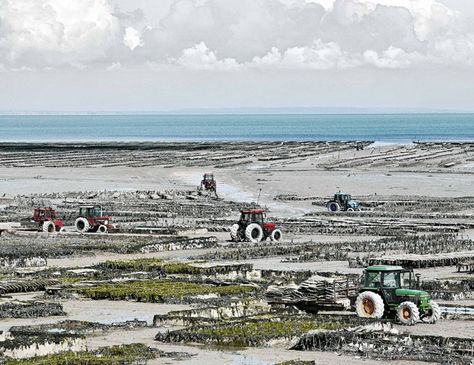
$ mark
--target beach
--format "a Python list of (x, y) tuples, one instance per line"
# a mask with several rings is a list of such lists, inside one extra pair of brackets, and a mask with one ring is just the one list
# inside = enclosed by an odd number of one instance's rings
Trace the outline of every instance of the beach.
[[(92, 349), (113, 344), (140, 343), (172, 354), (165, 359), (157, 358), (148, 363), (211, 364), (274, 364), (286, 360), (313, 360), (319, 363), (409, 364), (435, 362), (426, 352), (410, 347), (410, 356), (400, 352), (389, 359), (379, 353), (353, 351), (345, 347), (337, 351), (320, 349), (312, 351), (290, 350), (303, 335), (304, 331), (270, 338), (252, 345), (228, 346), (198, 337), (178, 341), (164, 335), (155, 341), (156, 334), (188, 329), (201, 334), (204, 323), (218, 326), (239, 321), (281, 320), (295, 318), (306, 321), (309, 314), (282, 311), (278, 314), (267, 312), (264, 293), (268, 286), (299, 285), (313, 275), (351, 278), (358, 277), (368, 262), (415, 262), (415, 272), (421, 274), (424, 289), (444, 308), (468, 308), (466, 316), (446, 314), (436, 325), (421, 323), (414, 326), (388, 325), (401, 336), (410, 335), (416, 340), (426, 337), (425, 349), (437, 335), (449, 342), (454, 336), (462, 339), (472, 352), (454, 351), (452, 359), (464, 361), (472, 355), (473, 336), (474, 278), (456, 265), (474, 257), (473, 183), (474, 169), (474, 144), (468, 142), (379, 143), (368, 140), (355, 142), (161, 142), (1, 143), (0, 148), (0, 222), (4, 224), (21, 222), (31, 216), (34, 206), (52, 206), (63, 221), (65, 230), (53, 235), (29, 230), (5, 229), (0, 238), (3, 248), (3, 283), (48, 279), (57, 281), (27, 294), (13, 291), (2, 299), (2, 304), (44, 302), (61, 304), (64, 315), (1, 319), (4, 336), (12, 326), (36, 327), (46, 323), (51, 331), (63, 320), (84, 321), (106, 325), (131, 322), (127, 325), (80, 332), (80, 347)], [(235, 287), (237, 294), (205, 297), (189, 297), (158, 300), (94, 297), (89, 294), (96, 286), (164, 279), (174, 282)], [(283, 231), (282, 241), (230, 242), (229, 227), (239, 219), (239, 210), (260, 206)], [(100, 204), (113, 221), (114, 229), (104, 235), (94, 233), (78, 234), (73, 227), (79, 205)], [(250, 317), (236, 315), (223, 320), (218, 316), (204, 314), (207, 307), (227, 308), (241, 301), (255, 302), (259, 309)], [(339, 191), (351, 194), (361, 207), (361, 212), (327, 212), (326, 203)], [(114, 268), (105, 262), (154, 258), (161, 270)], [(217, 182), (217, 196), (198, 189), (204, 173), (212, 172)], [(210, 267), (206, 270), (169, 271), (170, 264)], [(54, 345), (39, 348), (35, 354), (56, 352)], [(321, 312), (314, 321), (335, 316), (332, 312)], [(28, 264), (23, 258), (43, 260), (41, 264)], [(252, 294), (240, 293), (242, 287), (252, 287)], [(438, 355), (446, 360), (450, 356), (441, 349)], [(192, 322), (189, 317), (202, 318), (202, 324)], [(449, 263), (437, 259), (452, 254)]]

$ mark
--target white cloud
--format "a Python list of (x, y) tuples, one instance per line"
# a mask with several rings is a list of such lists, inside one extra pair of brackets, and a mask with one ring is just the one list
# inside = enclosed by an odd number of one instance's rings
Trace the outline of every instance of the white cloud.
[(67, 63), (77, 63), (88, 62), (105, 54), (118, 35), (119, 25), (116, 18), (112, 14), (113, 10), (106, 0), (84, 0), (78, 1), (56, 0), (0, 0), (0, 56), (13, 66), (42, 65), (46, 66)]
[(339, 46), (335, 42), (324, 43), (320, 40), (316, 40), (312, 46), (300, 47), (292, 47), (287, 49), (282, 53), (275, 46), (264, 57), (255, 57), (252, 61), (251, 65), (266, 66), (275, 66), (285, 68), (306, 68), (324, 70), (334, 68), (346, 68), (358, 66), (359, 62), (355, 60), (349, 60)]
[(182, 55), (177, 59), (176, 63), (189, 69), (204, 70), (237, 70), (240, 66), (235, 59), (227, 58), (219, 60), (214, 52), (209, 49), (204, 42), (201, 42), (192, 47), (183, 50)]
[(144, 42), (141, 38), (141, 33), (137, 30), (132, 27), (127, 27), (125, 30), (123, 41), (126, 47), (127, 46), (132, 52), (135, 48), (144, 46)]
[(365, 66), (381, 68), (406, 68), (422, 65), (452, 66), (474, 66), (474, 23), (462, 12), (450, 8), (439, 0), (239, 0), (167, 0), (166, 4), (155, 6), (145, 0), (132, 3), (119, 0), (0, 0), (0, 59), (5, 69), (38, 69), (64, 67), (74, 67), (84, 69), (99, 67), (104, 70), (114, 63), (126, 67), (146, 67), (151, 64), (159, 68), (177, 66), (195, 70), (233, 70), (251, 68), (302, 68), (318, 70), (343, 69)]

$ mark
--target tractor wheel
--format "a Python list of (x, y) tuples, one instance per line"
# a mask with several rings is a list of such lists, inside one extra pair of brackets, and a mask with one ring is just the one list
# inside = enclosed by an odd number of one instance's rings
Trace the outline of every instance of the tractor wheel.
[(261, 226), (256, 223), (252, 223), (247, 226), (247, 227), (245, 231), (245, 236), (248, 241), (255, 243), (262, 241), (263, 237), (263, 230)]
[(43, 227), (42, 228), (43, 232), (52, 233), (54, 233), (56, 229), (54, 222), (50, 221), (47, 221), (43, 223)]
[(340, 211), (340, 207), (338, 203), (336, 202), (329, 202), (327, 205), (328, 211), (333, 212), (335, 212)]
[(273, 230), (270, 237), (272, 241), (279, 242), (281, 240), (282, 236), (282, 232), (279, 228)]
[(357, 315), (362, 318), (375, 318), (377, 319), (382, 317), (384, 313), (384, 304), (383, 299), (377, 293), (366, 291), (359, 294), (356, 300), (355, 304)]
[(108, 229), (107, 230), (107, 226), (103, 225), (101, 225), (97, 228), (97, 232), (100, 233), (104, 234), (107, 233)]
[(441, 315), (441, 311), (438, 304), (433, 301), (431, 301), (428, 303), (430, 307), (425, 315), (422, 316), (422, 321), (426, 323), (434, 324), (435, 323), (440, 319)]
[(235, 242), (239, 242), (241, 240), (238, 233), (239, 227), (240, 227), (239, 224), (235, 224), (231, 226), (230, 231), (231, 240)]
[(83, 217), (80, 217), (76, 219), (75, 224), (76, 230), (80, 233), (85, 233), (89, 231), (90, 227), (89, 223), (87, 219)]
[(347, 208), (347, 212), (354, 212), (354, 209), (352, 208)]
[(405, 325), (413, 325), (417, 323), (419, 321), (420, 317), (419, 310), (416, 305), (412, 302), (406, 301), (407, 302), (403, 302), (398, 306), (397, 311), (397, 316), (400, 322)]

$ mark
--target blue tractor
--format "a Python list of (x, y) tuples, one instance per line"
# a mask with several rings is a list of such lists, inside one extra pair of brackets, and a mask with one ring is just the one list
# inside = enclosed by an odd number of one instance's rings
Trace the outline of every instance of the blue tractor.
[(358, 203), (352, 199), (351, 195), (339, 192), (334, 195), (333, 199), (326, 204), (328, 211), (332, 212), (343, 211), (353, 212), (354, 211), (361, 211)]

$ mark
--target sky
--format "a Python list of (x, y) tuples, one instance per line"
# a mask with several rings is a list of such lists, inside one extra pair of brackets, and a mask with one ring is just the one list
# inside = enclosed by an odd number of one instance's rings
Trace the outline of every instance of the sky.
[(425, 110), (474, 111), (474, 2), (470, 0), (0, 0), (0, 112), (161, 112), (183, 110), (221, 110), (253, 108), (275, 109), (284, 108), (355, 108), (381, 110)]

